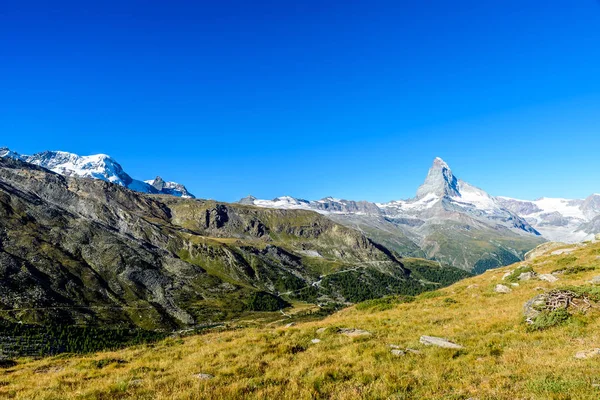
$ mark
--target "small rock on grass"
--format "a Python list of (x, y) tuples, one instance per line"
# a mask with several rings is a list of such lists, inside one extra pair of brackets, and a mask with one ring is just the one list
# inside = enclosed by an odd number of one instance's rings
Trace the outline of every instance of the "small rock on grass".
[(600, 284), (600, 276), (595, 276), (595, 278), (594, 276), (590, 282), (592, 284), (596, 284), (596, 285)]
[(326, 328), (322, 327), (324, 328), (320, 328), (316, 330), (317, 335), (318, 334), (321, 334), (325, 332), (326, 330)]
[(321, 340), (316, 338), (314, 339), (313, 340), (312, 338), (311, 343), (316, 344), (321, 342)]
[(444, 348), (457, 349), (463, 349), (464, 347), (458, 344), (452, 342), (446, 339), (437, 337), (429, 336), (421, 336), (420, 343), (429, 346), (435, 346)]
[(513, 291), (508, 286), (500, 284), (498, 284), (497, 286), (496, 284), (494, 291), (498, 293), (510, 293)]
[(539, 279), (545, 281), (553, 283), (554, 282), (558, 281), (558, 278), (555, 276), (551, 274), (542, 274), (538, 276)]
[(347, 328), (343, 328), (339, 330), (339, 333), (346, 336), (351, 337), (369, 336), (372, 334), (366, 330), (356, 329)]
[(406, 352), (404, 350), (398, 349), (394, 349), (392, 350), (391, 351), (392, 355), (397, 356), (402, 356), (406, 355)]
[(194, 375), (194, 377), (201, 380), (206, 380), (213, 379), (214, 377), (214, 376), (209, 374), (203, 373), (199, 373)]
[(600, 348), (595, 348), (597, 349), (586, 350), (577, 352), (575, 356), (576, 359), (587, 359), (595, 357), (599, 355), (600, 355)]

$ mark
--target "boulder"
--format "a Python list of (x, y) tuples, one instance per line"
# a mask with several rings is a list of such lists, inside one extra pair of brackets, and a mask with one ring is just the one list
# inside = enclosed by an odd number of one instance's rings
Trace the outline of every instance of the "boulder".
[(435, 346), (444, 348), (455, 349), (463, 349), (464, 347), (460, 345), (443, 338), (430, 336), (421, 336), (420, 341), (423, 344), (427, 346)]
[(498, 293), (510, 293), (513, 291), (508, 286), (500, 284), (498, 284), (497, 286), (496, 284), (494, 291)]
[(540, 310), (546, 306), (546, 302), (548, 297), (546, 294), (541, 294), (536, 296), (530, 300), (526, 302), (523, 308), (523, 313), (525, 318), (528, 323), (532, 323), (533, 321), (541, 312)]
[(595, 276), (595, 278), (594, 276), (590, 282), (591, 283), (597, 285), (599, 285), (600, 283), (600, 276)]
[(535, 276), (536, 275), (532, 272), (524, 272), (519, 275), (518, 279), (522, 281), (527, 281), (533, 279)]

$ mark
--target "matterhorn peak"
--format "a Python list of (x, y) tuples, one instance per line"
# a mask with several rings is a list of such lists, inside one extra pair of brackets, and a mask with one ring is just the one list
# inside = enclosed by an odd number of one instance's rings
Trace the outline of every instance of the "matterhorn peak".
[(429, 171), (425, 181), (419, 188), (417, 192), (417, 198), (419, 199), (431, 194), (441, 197), (445, 196), (456, 197), (460, 197), (458, 186), (458, 180), (456, 179), (447, 163), (440, 157), (436, 157)]

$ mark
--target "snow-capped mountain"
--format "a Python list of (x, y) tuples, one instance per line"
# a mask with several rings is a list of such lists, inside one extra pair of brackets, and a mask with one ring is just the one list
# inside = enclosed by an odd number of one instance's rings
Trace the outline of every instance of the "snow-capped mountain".
[(542, 198), (534, 201), (521, 200), (504, 197), (497, 198), (502, 206), (518, 214), (524, 218), (550, 241), (575, 242), (592, 239), (595, 233), (600, 232), (593, 222), (595, 218), (600, 217), (600, 194), (594, 194), (585, 199)]
[(241, 203), (271, 208), (296, 209), (314, 210), (323, 214), (344, 214), (383, 215), (391, 219), (408, 218), (414, 218), (425, 219), (434, 218), (442, 212), (447, 213), (446, 218), (461, 220), (460, 213), (468, 214), (473, 218), (492, 221), (496, 224), (503, 224), (506, 228), (539, 236), (538, 232), (515, 212), (503, 207), (500, 201), (478, 188), (456, 178), (446, 163), (440, 158), (436, 158), (423, 184), (418, 188), (416, 197), (408, 200), (399, 200), (386, 203), (372, 203), (365, 201), (355, 201), (338, 199), (331, 197), (316, 201), (310, 201), (286, 196), (277, 198), (273, 200), (260, 200), (250, 196), (240, 201)]
[(302, 200), (286, 196), (270, 200), (261, 200), (251, 197), (243, 198), (243, 203), (262, 207), (303, 209), (312, 210), (327, 215), (334, 220), (363, 231), (374, 239), (403, 254), (426, 256), (466, 269), (480, 271), (519, 260), (525, 252), (543, 241), (538, 231), (516, 213), (503, 206), (499, 200), (476, 187), (456, 178), (447, 164), (440, 158), (436, 158), (423, 184), (419, 187), (415, 198), (384, 203), (357, 202), (329, 197), (318, 201)]
[(108, 155), (101, 154), (86, 156), (80, 156), (76, 154), (60, 151), (46, 151), (30, 155), (22, 155), (7, 148), (0, 148), (0, 157), (9, 157), (40, 166), (62, 175), (98, 179), (117, 184), (139, 192), (157, 194), (167, 194), (180, 197), (195, 198), (183, 185), (173, 182), (164, 182), (159, 176), (154, 180), (146, 182), (134, 179), (125, 172), (120, 164)]
[(145, 183), (150, 185), (163, 194), (167, 194), (172, 195), (177, 197), (188, 198), (195, 198), (187, 189), (184, 185), (174, 182), (164, 181), (159, 175), (154, 179), (145, 181)]

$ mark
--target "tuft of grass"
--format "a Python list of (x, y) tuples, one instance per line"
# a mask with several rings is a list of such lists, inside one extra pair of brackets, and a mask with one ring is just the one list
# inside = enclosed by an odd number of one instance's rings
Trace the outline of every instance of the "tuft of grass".
[(561, 308), (551, 311), (545, 310), (540, 313), (527, 328), (530, 331), (540, 331), (565, 324), (571, 317), (569, 313), (566, 308)]
[(428, 292), (425, 292), (418, 296), (419, 299), (432, 299), (444, 296), (444, 293), (440, 291), (432, 291)]
[(106, 358), (108, 359), (95, 360), (91, 361), (90, 364), (93, 368), (100, 369), (113, 364), (116, 365), (120, 365), (125, 364), (128, 362), (122, 359), (110, 358)]
[(577, 266), (570, 267), (564, 268), (560, 268), (553, 271), (551, 272), (554, 273), (561, 273), (567, 275), (573, 275), (577, 274), (591, 271), (596, 270), (596, 266), (583, 266), (579, 265)]
[(369, 300), (363, 302), (356, 305), (356, 309), (360, 310), (383, 311), (388, 310), (393, 308), (399, 304), (409, 303), (415, 300), (413, 296), (387, 296), (382, 298)]

